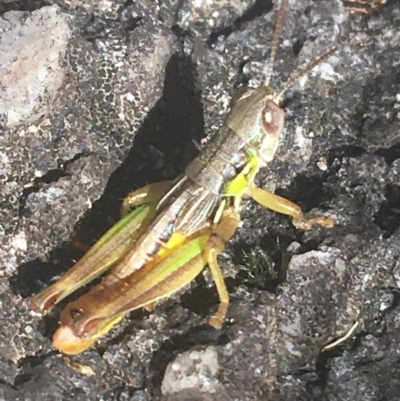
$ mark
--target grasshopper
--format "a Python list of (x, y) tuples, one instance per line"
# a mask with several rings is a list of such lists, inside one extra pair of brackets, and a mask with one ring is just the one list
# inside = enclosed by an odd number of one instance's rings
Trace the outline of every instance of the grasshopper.
[[(286, 199), (257, 187), (253, 182), (258, 171), (272, 161), (277, 150), (284, 126), (284, 114), (280, 106), (282, 96), (288, 85), (278, 94), (269, 84), (287, 0), (283, 0), (278, 14), (264, 86), (248, 87), (238, 91), (232, 99), (224, 124), (177, 179), (148, 185), (129, 194), (122, 204), (123, 217), (98, 241), (80, 261), (57, 282), (45, 289), (31, 300), (32, 309), (45, 314), (57, 303), (80, 287), (109, 270), (101, 282), (77, 300), (69, 303), (61, 313), (60, 325), (53, 337), (53, 345), (64, 353), (76, 354), (92, 346), (95, 341), (106, 333), (129, 312), (142, 307), (152, 311), (158, 301), (169, 296), (188, 284), (208, 265), (215, 283), (220, 302), (217, 310), (208, 322), (217, 329), (222, 327), (228, 308), (229, 296), (217, 258), (240, 224), (241, 201), (245, 197), (250, 197), (263, 206), (292, 217), (293, 224), (298, 228), (307, 230), (315, 226), (332, 227), (335, 223), (333, 218), (325, 216), (306, 217), (298, 206)], [(331, 55), (337, 49), (333, 49), (305, 69), (288, 83), (302, 76)]]

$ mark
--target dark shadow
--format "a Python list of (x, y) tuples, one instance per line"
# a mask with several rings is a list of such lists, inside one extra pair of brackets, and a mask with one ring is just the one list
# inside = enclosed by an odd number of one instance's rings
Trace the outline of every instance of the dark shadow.
[(0, 2), (0, 15), (1, 15), (9, 11), (25, 11), (32, 12), (41, 8), (49, 5), (49, 2), (48, 2), (44, 0), (13, 0), (15, 1), (4, 2)]
[(379, 149), (375, 152), (376, 155), (384, 157), (387, 164), (391, 165), (395, 160), (400, 159), (400, 143), (398, 143), (394, 145), (387, 148), (383, 148)]
[[(185, 291), (180, 297), (180, 305), (184, 308), (189, 310), (207, 321), (217, 309), (219, 302), (219, 296), (214, 281), (212, 286), (208, 287), (202, 273), (196, 279), (196, 284), (198, 284), (189, 290), (191, 291)], [(225, 283), (229, 293), (231, 293), (236, 285), (235, 280), (229, 278), (225, 278)], [(206, 266), (205, 270), (209, 269)]]
[(266, 14), (272, 10), (273, 4), (271, 0), (256, 0), (254, 4), (246, 10), (244, 14), (236, 19), (230, 26), (220, 27), (212, 32), (207, 40), (207, 44), (210, 48), (218, 41), (221, 36), (226, 38), (233, 32), (240, 29), (246, 23), (255, 19), (256, 18)]
[(283, 190), (278, 188), (275, 193), (289, 199), (302, 207), (303, 210), (307, 211), (319, 206), (325, 202), (329, 202), (335, 195), (331, 190), (323, 185), (327, 180), (327, 174), (317, 174), (312, 176), (302, 175), (297, 175), (288, 187)]
[[(166, 70), (163, 96), (149, 113), (134, 139), (133, 147), (122, 164), (111, 176), (102, 197), (94, 203), (92, 208), (78, 224), (74, 236), (74, 241), (78, 240), (89, 246), (96, 242), (119, 218), (122, 199), (131, 191), (149, 183), (175, 178), (183, 171), (185, 167), (198, 153), (194, 142), (199, 142), (203, 134), (203, 116), (200, 92), (195, 87), (196, 68), (188, 57), (173, 55), (168, 64)], [(73, 265), (73, 261), (79, 259), (83, 253), (74, 249), (73, 243), (69, 242), (52, 252), (49, 256), (50, 263), (37, 260), (21, 265), (18, 270), (18, 274), (10, 280), (12, 292), (27, 298), (49, 284), (52, 278), (63, 273)]]
[(386, 201), (381, 204), (379, 211), (375, 214), (374, 219), (374, 223), (378, 225), (379, 228), (388, 233), (386, 237), (390, 237), (400, 226), (400, 186), (392, 185), (387, 185), (385, 189), (385, 195)]

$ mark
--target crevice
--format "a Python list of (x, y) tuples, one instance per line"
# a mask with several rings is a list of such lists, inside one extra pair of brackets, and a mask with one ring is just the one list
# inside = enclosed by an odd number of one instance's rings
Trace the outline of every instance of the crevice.
[(331, 362), (333, 358), (338, 357), (343, 354), (343, 349), (339, 347), (333, 349), (329, 352), (319, 353), (316, 359), (315, 368), (316, 379), (308, 381), (306, 385), (306, 388), (309, 394), (315, 393), (315, 388), (318, 388), (320, 394), (324, 394), (329, 382), (329, 378), (331, 370)]
[(49, 184), (53, 182), (56, 182), (62, 178), (71, 175), (60, 168), (56, 168), (58, 169), (49, 170), (46, 174), (41, 177), (35, 178), (30, 186), (25, 188), (22, 192), (22, 194), (19, 199), (19, 208), (18, 215), (21, 219), (21, 217), (29, 217), (29, 209), (26, 208), (26, 203), (29, 196), (33, 193), (37, 193), (42, 189), (44, 185)]
[(295, 57), (297, 58), (301, 51), (301, 50), (303, 47), (306, 40), (306, 38), (304, 37), (300, 37), (299, 39), (298, 37), (292, 46), (292, 50)]
[(17, 0), (9, 2), (0, 2), (0, 15), (10, 11), (23, 11), (32, 12), (46, 6), (48, 6), (54, 3), (52, 0)]
[(379, 156), (384, 157), (385, 160), (388, 165), (391, 165), (395, 160), (400, 159), (400, 143), (399, 143), (387, 148), (383, 148), (379, 149), (373, 153)]
[(266, 1), (264, 0), (256, 0), (254, 4), (241, 16), (234, 21), (230, 26), (226, 27), (221, 27), (210, 34), (210, 35), (206, 42), (207, 46), (211, 47), (217, 43), (220, 37), (228, 38), (234, 31), (240, 30), (244, 24), (254, 19), (262, 16), (266, 14), (272, 10), (273, 5), (271, 0)]
[(15, 377), (13, 385), (14, 388), (17, 389), (22, 386), (27, 382), (31, 381), (33, 377), (37, 374), (35, 367), (42, 366), (45, 361), (49, 358), (57, 354), (56, 350), (47, 353), (43, 353), (43, 351), (39, 351), (36, 355), (33, 355), (22, 358), (18, 361), (19, 374)]
[(136, 11), (135, 2), (132, 0), (126, 0), (126, 2), (120, 7), (119, 12), (119, 20), (122, 25), (122, 31), (126, 33), (126, 32), (130, 32), (134, 31), (137, 27), (141, 25), (142, 22), (145, 17), (144, 15), (137, 15)]
[(47, 353), (41, 351), (35, 355), (33, 355), (27, 356), (18, 360), (18, 368), (20, 369), (24, 369), (28, 368), (31, 369), (42, 364), (44, 361), (58, 353), (57, 351), (51, 351)]
[[(334, 164), (335, 159), (338, 159), (342, 161), (345, 158), (351, 158), (358, 157), (360, 156), (368, 153), (363, 147), (355, 145), (348, 145), (350, 146), (345, 146), (333, 149), (330, 150), (328, 156), (327, 161), (330, 166)], [(341, 167), (337, 166), (336, 165), (337, 169)]]
[(400, 226), (400, 186), (392, 185), (387, 185), (385, 189), (385, 195), (386, 201), (382, 203), (378, 212), (374, 216), (374, 223), (378, 225), (379, 228), (385, 231), (391, 236)]
[(81, 152), (74, 156), (72, 159), (58, 162), (58, 168), (50, 170), (47, 173), (40, 177), (35, 178), (31, 184), (22, 191), (22, 194), (19, 199), (19, 217), (27, 217), (28, 209), (26, 209), (26, 203), (29, 196), (33, 193), (39, 192), (43, 187), (44, 185), (53, 183), (57, 182), (62, 178), (67, 177), (72, 175), (68, 171), (69, 166), (75, 162), (79, 160), (87, 157), (93, 153), (90, 152)]
[(279, 188), (275, 191), (277, 195), (290, 199), (295, 203), (302, 207), (303, 210), (309, 210), (322, 206), (320, 205), (331, 200), (335, 195), (332, 190), (324, 185), (328, 180), (328, 176), (332, 173), (328, 173), (323, 173), (311, 176), (303, 175), (297, 175), (288, 187), (284, 189)]

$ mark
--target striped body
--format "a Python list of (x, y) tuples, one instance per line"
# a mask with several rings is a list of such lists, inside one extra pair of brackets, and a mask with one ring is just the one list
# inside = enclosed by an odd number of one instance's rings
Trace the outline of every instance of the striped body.
[[(74, 320), (69, 325), (74, 324), (79, 335), (86, 332), (85, 323), (88, 316), (107, 317), (111, 311), (126, 310), (130, 306), (120, 303), (121, 295), (127, 291), (145, 274), (165, 259), (189, 241), (191, 237), (210, 227), (223, 198), (243, 197), (263, 161), (258, 159), (262, 156), (257, 153), (257, 162), (250, 176), (236, 184), (235, 180), (245, 170), (249, 163), (250, 152), (255, 153), (266, 147), (261, 143), (271, 137), (263, 123), (265, 108), (269, 113), (273, 102), (272, 110), (282, 112), (270, 97), (275, 95), (270, 87), (247, 88), (232, 100), (231, 109), (223, 126), (211, 140), (204, 147), (197, 158), (190, 163), (183, 174), (161, 200), (158, 204), (154, 218), (132, 248), (103, 280), (77, 301), (69, 304), (63, 314), (68, 316), (68, 310), (74, 310)], [(277, 138), (272, 131), (272, 146), (267, 142), (266, 148), (276, 150), (275, 142)], [(281, 132), (284, 118), (278, 126)], [(161, 279), (159, 284), (164, 285)]]

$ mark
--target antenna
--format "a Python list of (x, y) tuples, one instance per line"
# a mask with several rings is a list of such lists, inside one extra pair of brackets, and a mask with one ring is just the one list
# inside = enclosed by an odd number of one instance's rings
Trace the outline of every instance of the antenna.
[(316, 67), (318, 65), (323, 62), (327, 59), (338, 50), (338, 47), (334, 47), (329, 51), (316, 60), (307, 65), (305, 68), (297, 73), (286, 82), (281, 90), (277, 96), (277, 101), (280, 103), (281, 100), (283, 95), (288, 88), (296, 81)]
[(281, 5), (277, 17), (275, 28), (273, 36), (272, 45), (269, 59), (267, 64), (264, 70), (264, 74), (265, 78), (264, 85), (268, 86), (273, 73), (273, 66), (279, 42), (279, 39), (281, 31), (284, 12), (286, 8), (287, 4), (287, 0), (281, 0)]

